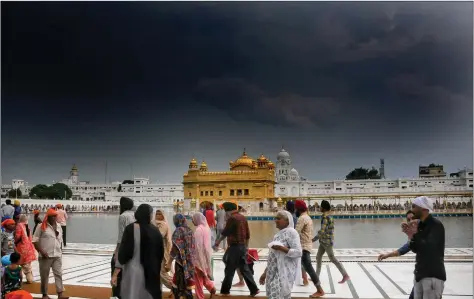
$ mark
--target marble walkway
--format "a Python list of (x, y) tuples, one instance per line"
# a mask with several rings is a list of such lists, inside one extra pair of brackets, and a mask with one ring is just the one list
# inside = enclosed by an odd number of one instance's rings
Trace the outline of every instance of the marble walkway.
[[(403, 299), (407, 298), (413, 285), (413, 272), (414, 266), (413, 255), (408, 255), (401, 259), (392, 259), (385, 262), (378, 262), (376, 257), (382, 252), (386, 252), (394, 249), (336, 249), (336, 255), (342, 262), (352, 279), (346, 284), (337, 284), (341, 277), (336, 267), (326, 259), (323, 263), (320, 279), (326, 292), (325, 298), (358, 299)], [(113, 245), (68, 244), (63, 257), (63, 277), (65, 285), (74, 286), (110, 288), (110, 262)], [(443, 299), (465, 299), (473, 297), (473, 248), (448, 248), (446, 252), (446, 264), (447, 278)], [(222, 252), (214, 254), (214, 275), (216, 287), (219, 291), (223, 279), (224, 265), (221, 260)], [(257, 283), (266, 266), (266, 249), (261, 249), (259, 253), (260, 261), (256, 262), (254, 267), (255, 273), (254, 277)], [(306, 298), (315, 291), (313, 286), (294, 286), (292, 298)], [(250, 293), (246, 287), (232, 287), (231, 295), (246, 296)], [(33, 268), (35, 281), (39, 281), (38, 263), (34, 263)], [(265, 297), (265, 286), (260, 286), (261, 292), (259, 297)], [(51, 272), (50, 277), (50, 283), (55, 283)], [(234, 283), (238, 282), (238, 275), (234, 276)]]

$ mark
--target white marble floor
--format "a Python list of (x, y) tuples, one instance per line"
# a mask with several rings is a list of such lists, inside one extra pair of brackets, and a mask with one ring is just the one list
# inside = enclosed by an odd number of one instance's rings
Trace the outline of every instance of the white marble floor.
[[(326, 298), (370, 299), (380, 298), (387, 299), (407, 299), (413, 285), (413, 274), (414, 263), (409, 261), (403, 262), (363, 262), (355, 261), (342, 263), (351, 277), (351, 281), (342, 285), (338, 284), (341, 276), (334, 264), (324, 262), (320, 277), (323, 286), (326, 292)], [(75, 285), (105, 287), (109, 287), (110, 275), (110, 256), (82, 255), (64, 254), (63, 259), (63, 277), (65, 285)], [(468, 262), (446, 262), (447, 279), (443, 299), (462, 299), (473, 298), (473, 265), (472, 260)], [(215, 260), (214, 265), (214, 274), (216, 287), (219, 291), (223, 279), (224, 265), (221, 260)], [(294, 286), (294, 297), (307, 297), (314, 292), (314, 287)], [(259, 261), (254, 266), (256, 283), (263, 272), (266, 265), (266, 261)], [(235, 295), (249, 295), (247, 287), (234, 288), (230, 291)], [(38, 265), (35, 261), (33, 267), (35, 280), (39, 282)], [(260, 296), (265, 297), (265, 287), (260, 285), (261, 291)], [(51, 272), (49, 281), (53, 284), (54, 280)], [(234, 283), (238, 281), (238, 276), (234, 275)]]

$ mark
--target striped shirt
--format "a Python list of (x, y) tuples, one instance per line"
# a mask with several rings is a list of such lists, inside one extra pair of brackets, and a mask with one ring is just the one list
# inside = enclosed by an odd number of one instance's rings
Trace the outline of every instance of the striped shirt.
[(320, 244), (328, 245), (333, 246), (334, 244), (334, 220), (327, 213), (323, 213), (321, 220), (321, 228), (318, 232), (318, 237)]

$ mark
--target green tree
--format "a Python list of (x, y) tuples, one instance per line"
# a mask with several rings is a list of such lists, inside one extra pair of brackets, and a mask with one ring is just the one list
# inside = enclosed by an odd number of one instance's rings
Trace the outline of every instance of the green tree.
[(30, 194), (29, 194), (31, 198), (35, 198), (44, 199), (50, 198), (50, 193), (49, 195), (50, 190), (48, 186), (43, 184), (37, 184), (39, 185), (35, 185), (30, 191)]
[(12, 189), (8, 191), (8, 197), (11, 198), (20, 198), (22, 195), (22, 193), (20, 189)]
[(368, 169), (361, 167), (353, 169), (347, 176), (346, 174), (346, 180), (352, 180), (371, 179), (380, 179), (380, 176), (377, 169), (373, 168), (372, 169)]
[(72, 192), (70, 188), (66, 185), (62, 183), (56, 183), (48, 187), (47, 185), (41, 184), (34, 186), (30, 191), (30, 198), (49, 199), (70, 199), (72, 196)]
[(49, 187), (50, 193), (49, 195), (53, 198), (62, 199), (70, 199), (72, 196), (72, 190), (66, 185), (62, 183), (56, 183)]

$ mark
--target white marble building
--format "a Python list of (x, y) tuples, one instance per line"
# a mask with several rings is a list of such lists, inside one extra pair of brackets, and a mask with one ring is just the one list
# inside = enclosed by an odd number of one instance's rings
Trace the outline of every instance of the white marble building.
[[(450, 177), (381, 179), (373, 180), (341, 180), (311, 181), (301, 176), (293, 166), (290, 154), (283, 147), (277, 156), (275, 174), (277, 183), (275, 187), (275, 197), (330, 197), (360, 195), (362, 201), (366, 201), (368, 197), (402, 195), (408, 197), (424, 194), (440, 198), (445, 196), (465, 198), (465, 194), (473, 191), (473, 171), (469, 169), (462, 170), (455, 174), (451, 174)], [(97, 201), (110, 202), (117, 201), (123, 196), (129, 197), (137, 201), (144, 202), (172, 203), (184, 199), (183, 187), (182, 183), (151, 183), (149, 178), (135, 178), (131, 181), (125, 182), (113, 182), (109, 184), (91, 184), (87, 181), (80, 181), (78, 168), (75, 165), (71, 168), (69, 178), (59, 181), (69, 186), (73, 193), (73, 200), (84, 201)], [(2, 185), (2, 194), (6, 193), (14, 186), (25, 189), (24, 195), (29, 193), (28, 183), (21, 180), (13, 180), (12, 185)], [(272, 201), (264, 200), (268, 205)]]
[(438, 192), (442, 193), (457, 192), (465, 192), (473, 190), (473, 171), (469, 169), (465, 169), (458, 172), (456, 176), (450, 177), (422, 178), (409, 178), (366, 180), (339, 180), (317, 181), (310, 181), (300, 176), (297, 170), (292, 167), (292, 162), (290, 154), (283, 147), (277, 156), (276, 169), (276, 178), (277, 182), (275, 195), (279, 197), (309, 197), (313, 195), (319, 195), (372, 194), (376, 195), (379, 194), (402, 193), (401, 194)]
[(26, 181), (19, 179), (13, 179), (11, 184), (6, 184), (1, 186), (1, 194), (3, 195), (7, 194), (7, 192), (13, 189), (18, 189), (21, 191), (22, 195), (27, 194), (29, 194), (30, 188), (30, 187)]
[(150, 183), (150, 178), (134, 178), (130, 184), (121, 182), (115, 182), (108, 184), (92, 184), (79, 180), (79, 172), (75, 164), (71, 169), (69, 178), (60, 181), (69, 186), (73, 193), (73, 200), (92, 201), (119, 201), (120, 197), (128, 197), (138, 202), (146, 202), (171, 203), (184, 199), (183, 187), (181, 183), (171, 184), (166, 183), (162, 184), (156, 184)]

